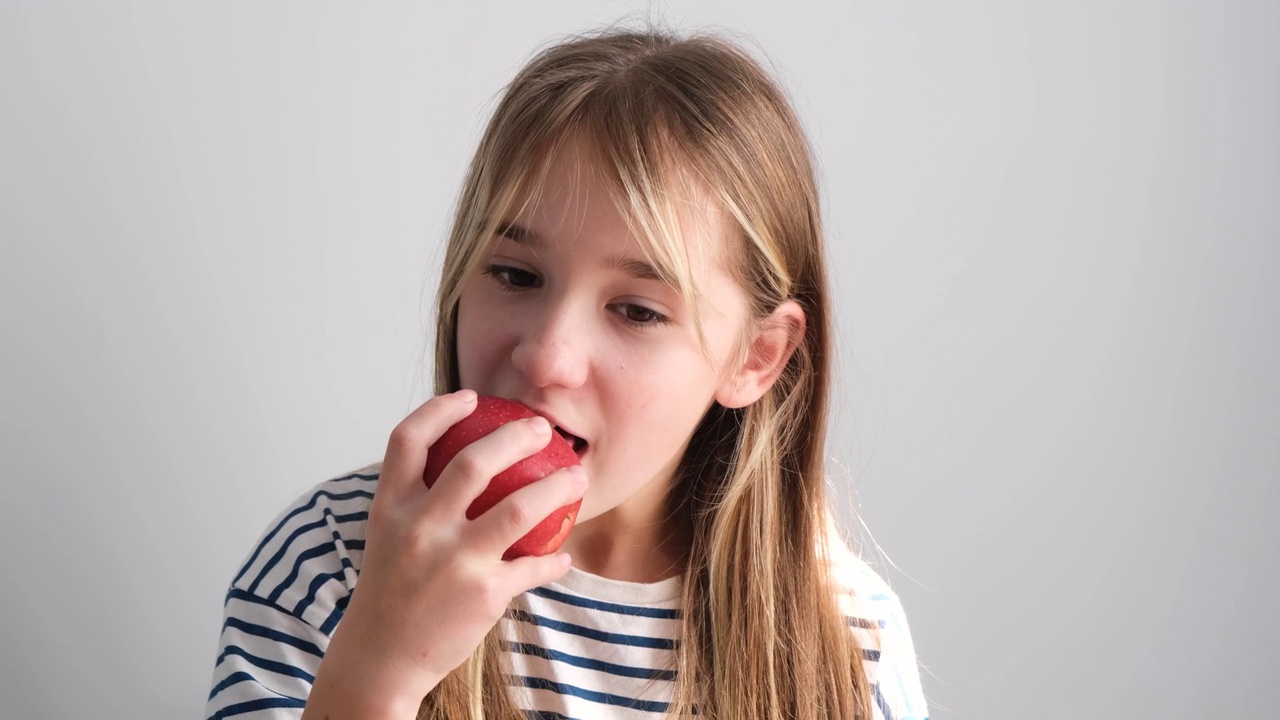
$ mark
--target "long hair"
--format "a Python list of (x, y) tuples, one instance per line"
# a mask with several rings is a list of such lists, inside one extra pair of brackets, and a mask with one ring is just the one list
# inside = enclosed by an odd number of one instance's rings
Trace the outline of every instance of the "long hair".
[[(438, 394), (458, 389), (457, 310), (462, 285), (486, 254), (500, 222), (534, 199), (552, 157), (569, 141), (588, 145), (614, 202), (650, 258), (688, 300), (698, 293), (672, 199), (693, 182), (712, 195), (736, 231), (727, 253), (729, 269), (749, 299), (752, 321), (759, 322), (784, 300), (795, 300), (806, 314), (806, 329), (780, 377), (764, 397), (742, 409), (714, 405), (694, 432), (669, 497), (670, 511), (690, 530), (672, 716), (732, 720), (869, 718), (871, 700), (860, 647), (837, 604), (828, 543), (842, 542), (828, 532), (824, 447), (831, 357), (830, 312), (817, 184), (808, 143), (790, 103), (765, 70), (738, 46), (713, 36), (674, 37), (660, 31), (611, 31), (561, 42), (538, 53), (508, 86), (488, 125), (466, 176), (448, 243), (439, 293), (434, 387)], [(520, 718), (506, 692), (497, 627), (471, 656), (423, 700), (419, 718)]]

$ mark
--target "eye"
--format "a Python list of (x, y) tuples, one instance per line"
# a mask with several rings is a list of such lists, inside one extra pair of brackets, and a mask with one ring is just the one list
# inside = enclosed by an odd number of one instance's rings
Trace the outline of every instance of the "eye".
[(496, 264), (490, 264), (484, 268), (484, 274), (492, 278), (505, 290), (514, 292), (525, 289), (541, 287), (541, 280), (533, 273), (519, 268)]
[(644, 306), (632, 303), (619, 303), (609, 306), (617, 310), (627, 324), (636, 327), (648, 327), (669, 324), (670, 319), (664, 315)]

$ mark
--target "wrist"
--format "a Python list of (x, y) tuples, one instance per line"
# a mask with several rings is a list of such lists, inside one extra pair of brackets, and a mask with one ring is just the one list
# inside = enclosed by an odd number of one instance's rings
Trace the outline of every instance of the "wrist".
[(422, 698), (404, 694), (383, 692), (372, 688), (358, 678), (347, 677), (335, 678), (325, 676), (323, 671), (318, 674), (306, 703), (303, 720), (338, 720), (412, 720), (416, 718)]
[[(440, 678), (427, 677), (417, 668), (406, 667), (385, 655), (385, 643), (379, 643), (373, 634), (362, 629), (357, 618), (348, 613), (336, 629), (318, 670), (307, 702), (305, 719), (326, 718), (349, 720), (388, 720), (395, 719), (414, 720), (422, 700), (438, 682)], [(322, 708), (324, 712), (312, 712), (313, 707)]]

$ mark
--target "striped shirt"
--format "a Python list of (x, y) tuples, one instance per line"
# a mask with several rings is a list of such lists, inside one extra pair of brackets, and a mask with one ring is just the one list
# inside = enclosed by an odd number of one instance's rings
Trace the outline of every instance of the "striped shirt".
[[(299, 718), (322, 658), (356, 584), (363, 554), (365, 528), (380, 466), (375, 466), (322, 483), (303, 495), (273, 521), (237, 573), (225, 597), (223, 629), (205, 714), (209, 718), (278, 719)], [(517, 705), (533, 720), (595, 719), (654, 720), (665, 715), (673, 691), (675, 650), (681, 630), (679, 604), (681, 577), (645, 584), (611, 580), (572, 568), (560, 580), (516, 597), (501, 624), (503, 646), (511, 663), (510, 690)], [(841, 606), (863, 649), (877, 720), (919, 719), (927, 716), (912, 642), (898, 598), (868, 566), (851, 554), (836, 559)]]

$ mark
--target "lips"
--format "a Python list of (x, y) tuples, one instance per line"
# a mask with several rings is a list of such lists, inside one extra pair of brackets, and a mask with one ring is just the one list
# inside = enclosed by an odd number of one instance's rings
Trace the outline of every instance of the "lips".
[(571, 433), (556, 424), (554, 427), (555, 431), (571, 444), (575, 453), (580, 457), (585, 453), (588, 444), (586, 440)]
[(589, 443), (586, 439), (573, 433), (569, 430), (552, 414), (534, 405), (528, 403), (524, 403), (535, 412), (544, 417), (551, 423), (555, 431), (571, 444), (575, 453), (581, 458), (588, 449)]

